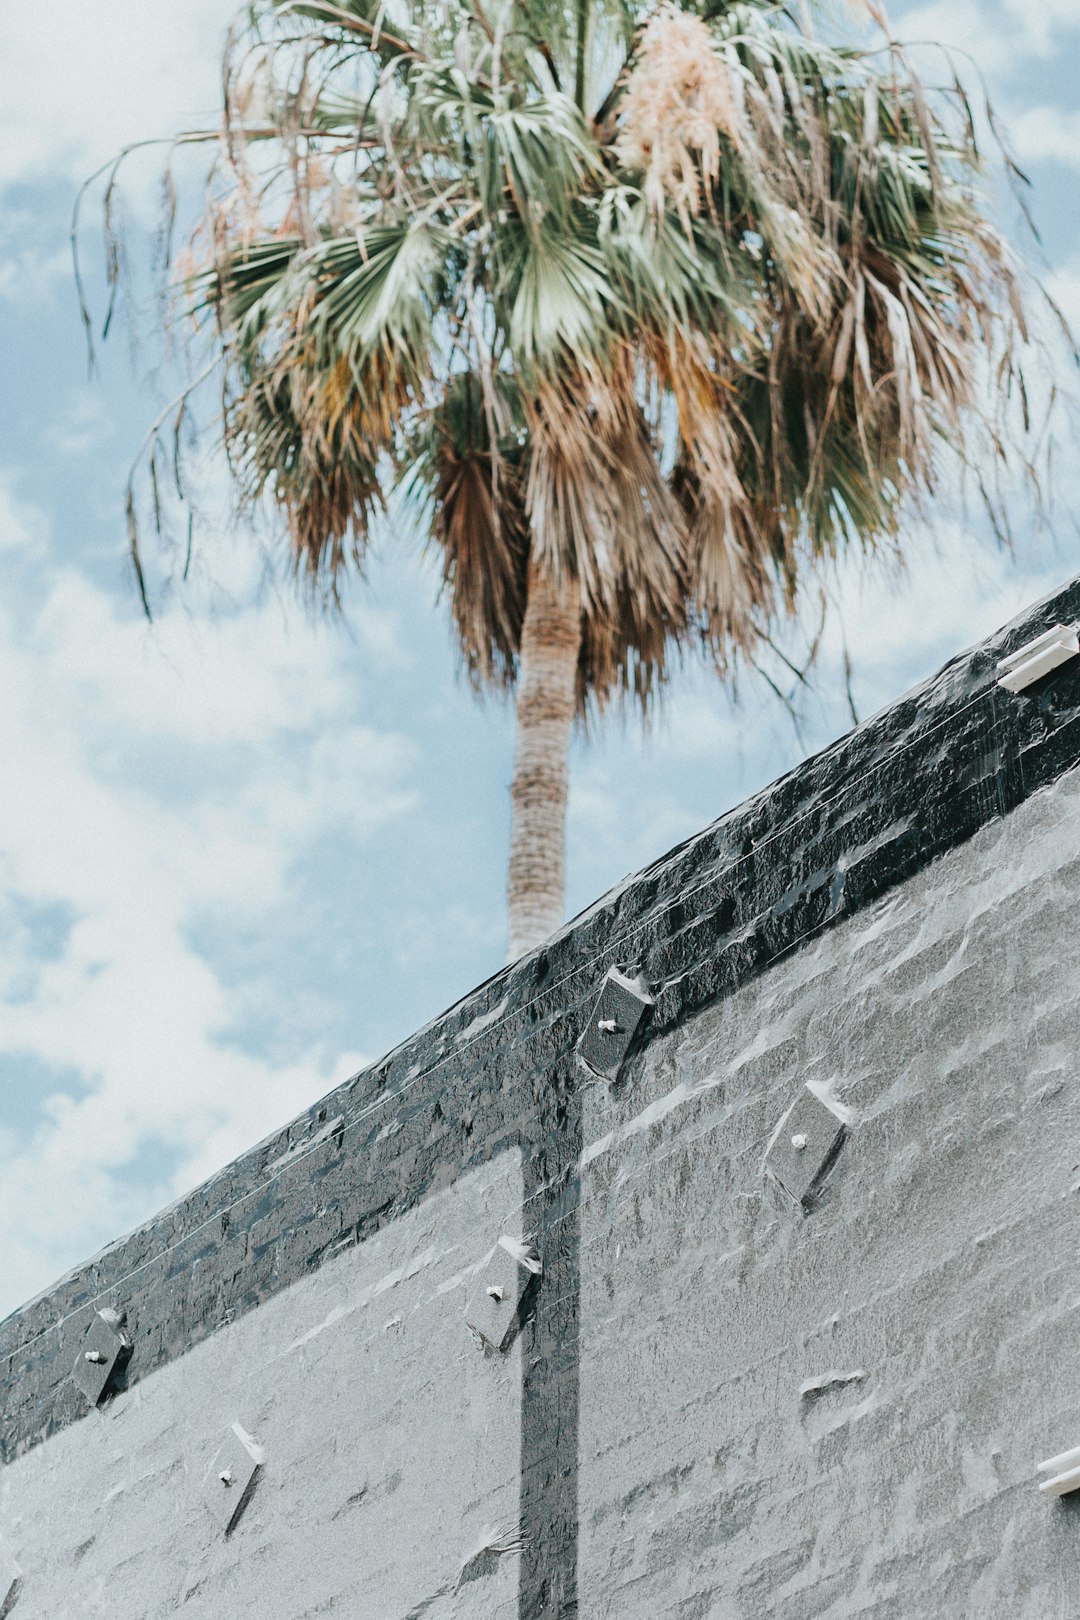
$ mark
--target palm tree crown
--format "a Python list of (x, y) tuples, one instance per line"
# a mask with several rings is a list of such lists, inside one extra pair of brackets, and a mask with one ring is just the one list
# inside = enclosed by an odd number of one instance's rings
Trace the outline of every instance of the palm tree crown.
[(700, 643), (722, 671), (794, 601), (800, 570), (849, 543), (868, 549), (897, 541), (907, 511), (934, 486), (944, 457), (1007, 459), (1005, 423), (1027, 339), (1016, 269), (980, 204), (974, 127), (959, 86), (928, 96), (891, 41), (866, 52), (826, 42), (784, 5), (705, 0), (700, 9), (598, 0), (258, 0), (226, 51), (224, 127), (185, 283), (224, 369), (224, 433), (241, 497), (278, 503), (301, 571), (333, 592), (396, 488), (421, 499), (466, 665), (476, 683), (519, 687), (519, 737), (511, 879), (512, 952), (531, 944), (559, 920), (567, 727), (620, 691), (648, 702), (680, 644)]

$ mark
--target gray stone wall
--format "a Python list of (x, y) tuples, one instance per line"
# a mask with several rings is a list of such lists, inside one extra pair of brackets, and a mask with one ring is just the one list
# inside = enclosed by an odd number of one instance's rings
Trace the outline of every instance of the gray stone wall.
[[(1073, 662), (1017, 698), (995, 687), (995, 662), (1052, 623), (1080, 620), (1080, 583), (1073, 583), (849, 736), (605, 897), (558, 935), (177, 1204), (0, 1324), (0, 1614), (13, 1560), (23, 1573), (8, 1602), (16, 1620), (175, 1614), (293, 1620), (335, 1611), (357, 1620), (539, 1620), (972, 1616), (1050, 1620), (1076, 1615), (1078, 1510), (1038, 1495), (1035, 1462), (1080, 1442), (1073, 1261), (1079, 1168), (1074, 1088), (1080, 668)], [(468, 1285), (501, 1233), (535, 1241), (544, 1273), (520, 1338), (502, 1358), (477, 1347), (463, 1321)], [(852, 1116), (835, 1164), (804, 1210), (762, 1173), (769, 1139), (808, 1081)], [(614, 1087), (589, 1078), (574, 1057), (609, 966), (646, 981), (655, 999)], [(217, 1446), (235, 1420), (263, 1447), (264, 1464), (248, 1508), (228, 1538), (207, 1502)], [(122, 1312), (132, 1357), (93, 1410), (70, 1376), (98, 1309)]]
[[(582, 1193), (579, 1590), (584, 1613), (599, 1620), (750, 1620), (872, 1615), (877, 1619), (1066, 1620), (1080, 1612), (1080, 1514), (1037, 1492), (1037, 1461), (1080, 1444), (1080, 929), (1080, 775), (1071, 774), (881, 901), (649, 1049), (644, 1066), (623, 1089), (587, 1089)], [(854, 1116), (821, 1200), (802, 1215), (761, 1171), (772, 1129), (808, 1079), (829, 1085)]]
[[(293, 1285), (9, 1466), (0, 1475), (0, 1524), (26, 1575), (12, 1612), (21, 1620), (160, 1620), (177, 1613), (198, 1620), (237, 1616), (300, 1620), (332, 1612), (363, 1620), (426, 1616), (426, 1620), (489, 1620), (517, 1609), (521, 1342), (502, 1358), (480, 1353), (464, 1325), (464, 1304), (477, 1268), (499, 1233), (520, 1218), (521, 1177), (516, 1155), (506, 1153)], [(226, 1535), (214, 1457), (234, 1420), (262, 1447), (263, 1463), (250, 1500), (232, 1534)]]

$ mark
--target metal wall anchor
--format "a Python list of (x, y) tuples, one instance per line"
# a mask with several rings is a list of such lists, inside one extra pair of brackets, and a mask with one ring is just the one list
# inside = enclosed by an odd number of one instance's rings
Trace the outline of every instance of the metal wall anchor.
[(611, 1082), (616, 1081), (642, 1019), (653, 1004), (652, 998), (639, 981), (630, 979), (613, 967), (607, 973), (591, 1019), (577, 1045), (577, 1058), (591, 1074)]
[(122, 1319), (116, 1311), (107, 1310), (96, 1312), (87, 1330), (83, 1348), (77, 1358), (72, 1371), (72, 1379), (90, 1405), (99, 1405), (118, 1371), (125, 1365), (131, 1354), (131, 1345), (120, 1326)]
[(810, 1203), (836, 1158), (847, 1130), (845, 1113), (838, 1104), (834, 1107), (809, 1086), (804, 1086), (778, 1126), (765, 1156), (764, 1169), (796, 1204), (804, 1208)]
[(500, 1353), (507, 1351), (516, 1337), (526, 1316), (541, 1274), (541, 1263), (533, 1248), (505, 1235), (499, 1241), (486, 1260), (476, 1287), (466, 1306), (466, 1323), (487, 1346)]
[(208, 1469), (203, 1492), (204, 1504), (226, 1536), (231, 1534), (249, 1505), (263, 1461), (262, 1449), (237, 1422), (230, 1426)]

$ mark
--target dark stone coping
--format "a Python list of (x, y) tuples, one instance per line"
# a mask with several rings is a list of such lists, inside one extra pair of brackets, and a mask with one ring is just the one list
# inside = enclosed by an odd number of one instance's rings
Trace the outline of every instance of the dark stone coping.
[[(646, 980), (657, 1000), (634, 1051), (742, 984), (822, 928), (851, 915), (1080, 763), (1080, 660), (1068, 663), (1020, 696), (996, 688), (995, 663), (1051, 625), (1080, 620), (1080, 578), (941, 670), (937, 675), (599, 900), (543, 947), (502, 971), (382, 1059), (146, 1224), (114, 1243), (0, 1324), (0, 1460), (9, 1461), (87, 1412), (69, 1374), (95, 1306), (122, 1310), (134, 1348), (123, 1378), (139, 1380), (460, 1175), (510, 1146), (522, 1149), (526, 1190), (554, 1244), (573, 1203), (581, 1118), (574, 1094), (589, 1081), (572, 1055), (611, 964)], [(543, 1330), (550, 1390), (557, 1387), (566, 1323), (553, 1311)], [(554, 1595), (545, 1587), (527, 1606), (531, 1613), (560, 1612), (573, 1598)]]

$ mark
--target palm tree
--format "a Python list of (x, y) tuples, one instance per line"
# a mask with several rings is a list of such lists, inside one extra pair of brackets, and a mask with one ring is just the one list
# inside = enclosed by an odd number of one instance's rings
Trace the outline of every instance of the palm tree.
[(562, 921), (568, 742), (573, 724), (620, 695), (648, 705), (682, 646), (700, 645), (722, 675), (795, 603), (801, 575), (848, 546), (891, 551), (952, 458), (968, 463), (992, 501), (988, 473), (1011, 467), (1009, 420), (1014, 395), (1027, 410), (1020, 356), (1028, 340), (1014, 259), (982, 208), (974, 124), (959, 84), (928, 94), (888, 36), (866, 52), (820, 39), (796, 8), (754, 0), (704, 0), (700, 9), (588, 0), (257, 0), (225, 50), (224, 124), (216, 139), (206, 212), (180, 279), (223, 379), (225, 445), (241, 501), (277, 503), (300, 575), (335, 599), (343, 574), (360, 565), (377, 518), (408, 497), (438, 553), (456, 634), (472, 681), (517, 694), (508, 916), (511, 958), (537, 943)]

